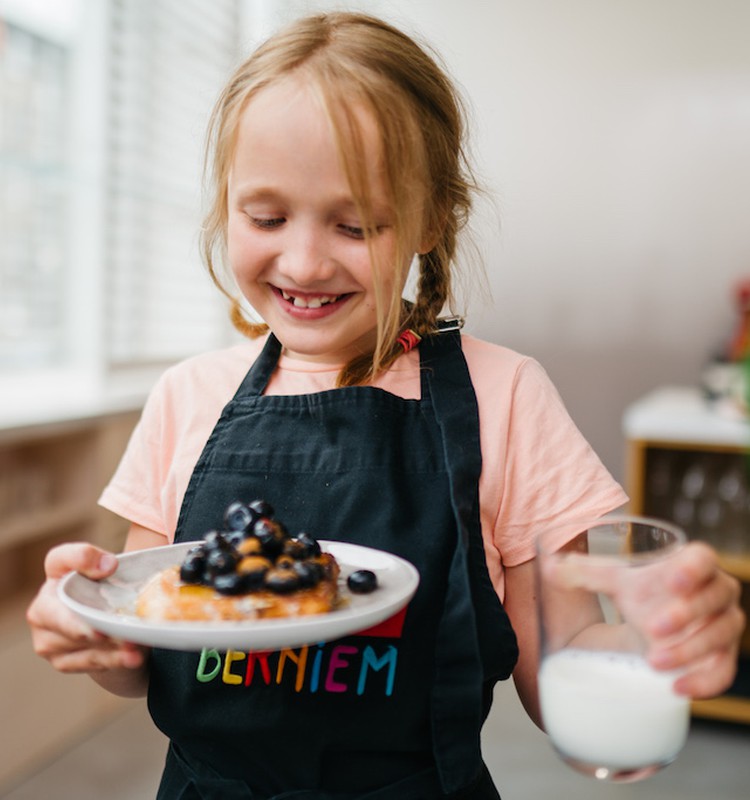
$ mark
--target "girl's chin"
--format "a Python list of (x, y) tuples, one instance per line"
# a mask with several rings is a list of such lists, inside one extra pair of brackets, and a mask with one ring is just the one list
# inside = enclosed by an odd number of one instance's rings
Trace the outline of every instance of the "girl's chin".
[(315, 349), (305, 345), (297, 346), (293, 343), (289, 345), (283, 343), (284, 349), (284, 355), (289, 358), (306, 362), (331, 365), (338, 367), (349, 361), (349, 357), (340, 351), (334, 351), (326, 349)]
[(285, 355), (291, 358), (311, 362), (342, 366), (354, 358), (373, 350), (375, 345), (375, 335), (374, 331), (358, 338), (353, 343), (351, 339), (344, 341), (338, 341), (322, 336), (317, 336), (312, 332), (301, 335), (295, 332), (284, 331), (280, 329), (274, 331), (284, 348)]

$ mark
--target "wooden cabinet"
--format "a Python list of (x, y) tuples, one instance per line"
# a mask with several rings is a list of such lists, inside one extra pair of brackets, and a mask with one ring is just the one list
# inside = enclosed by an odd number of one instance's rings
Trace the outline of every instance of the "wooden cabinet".
[(3, 720), (0, 767), (0, 790), (58, 753), (69, 742), (84, 735), (121, 706), (122, 702), (100, 689), (86, 676), (62, 676), (33, 652), (25, 615), (26, 607), (43, 580), (43, 558), (50, 546), (61, 541), (86, 539), (117, 552), (122, 546), (128, 524), (96, 506), (96, 501), (121, 456), (137, 418), (137, 412), (126, 411), (59, 422), (0, 428), (0, 716)]
[[(737, 416), (724, 415), (711, 406), (696, 389), (662, 388), (648, 395), (627, 409), (623, 424), (627, 442), (627, 484), (633, 512), (671, 520), (683, 527), (690, 538), (706, 540), (720, 552), (723, 567), (742, 581), (744, 607), (750, 620), (750, 422)], [(696, 715), (750, 724), (750, 625), (743, 636), (737, 679), (728, 693), (721, 698), (693, 703)]]

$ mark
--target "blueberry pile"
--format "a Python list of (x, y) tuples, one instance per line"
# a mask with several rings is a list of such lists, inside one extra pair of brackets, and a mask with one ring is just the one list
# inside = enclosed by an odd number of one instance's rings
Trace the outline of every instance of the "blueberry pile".
[[(268, 590), (278, 594), (288, 594), (300, 589), (313, 588), (322, 580), (331, 578), (330, 564), (321, 558), (321, 548), (316, 539), (303, 531), (293, 538), (284, 525), (276, 519), (273, 507), (265, 500), (256, 500), (247, 504), (239, 501), (231, 503), (224, 512), (222, 529), (209, 531), (202, 542), (191, 548), (186, 555), (180, 568), (180, 577), (183, 583), (208, 586), (224, 595), (237, 595), (259, 590)], [(365, 594), (377, 589), (377, 576), (371, 570), (358, 570), (351, 573), (347, 579), (348, 588), (354, 593)]]
[(237, 595), (259, 590), (268, 590), (280, 594), (288, 594), (299, 589), (311, 588), (330, 575), (326, 562), (320, 559), (321, 551), (319, 543), (309, 534), (301, 533), (292, 538), (283, 524), (274, 518), (274, 510), (265, 500), (256, 500), (250, 503), (234, 502), (225, 509), (223, 530), (211, 530), (205, 536), (203, 541), (189, 550), (180, 567), (180, 578), (184, 583), (208, 586), (225, 595)]

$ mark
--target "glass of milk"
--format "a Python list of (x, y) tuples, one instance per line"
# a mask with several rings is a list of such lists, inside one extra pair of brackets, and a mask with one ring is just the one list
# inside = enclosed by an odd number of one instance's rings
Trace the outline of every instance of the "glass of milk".
[(669, 558), (685, 543), (685, 534), (676, 526), (659, 520), (619, 515), (589, 522), (583, 521), (543, 531), (537, 538), (537, 569), (540, 623), (539, 691), (543, 723), (554, 748), (569, 765), (589, 776), (608, 781), (634, 781), (651, 775), (674, 760), (686, 741), (690, 717), (689, 700), (673, 691), (676, 674), (653, 669), (646, 660), (647, 642), (642, 624), (660, 612), (668, 598), (662, 586)]

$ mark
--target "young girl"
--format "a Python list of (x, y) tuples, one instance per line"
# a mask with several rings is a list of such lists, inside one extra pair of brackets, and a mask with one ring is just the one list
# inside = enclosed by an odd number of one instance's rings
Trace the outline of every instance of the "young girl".
[[(110, 691), (133, 697), (148, 692), (151, 716), (171, 740), (159, 798), (378, 798), (499, 797), (480, 758), (480, 731), (496, 681), (512, 675), (530, 716), (537, 720), (533, 537), (542, 525), (610, 512), (627, 500), (567, 416), (559, 397), (538, 364), (504, 348), (476, 340), (437, 320), (449, 300), (456, 241), (470, 208), (471, 181), (463, 157), (462, 117), (453, 87), (433, 59), (411, 39), (381, 21), (360, 15), (334, 14), (304, 19), (274, 37), (239, 67), (217, 104), (212, 121), (214, 195), (204, 231), (204, 252), (214, 280), (232, 300), (234, 322), (251, 338), (225, 351), (199, 356), (169, 370), (155, 389), (102, 504), (131, 521), (128, 550), (200, 538), (233, 499), (266, 498), (289, 528), (384, 549), (412, 560), (421, 574), (420, 588), (404, 615), (376, 631), (284, 654), (150, 651), (94, 633), (65, 610), (54, 594), (58, 580), (72, 568), (96, 579), (112, 573), (115, 558), (87, 544), (66, 544), (49, 552), (46, 581), (28, 613), (37, 652), (63, 672), (86, 672)], [(674, 598), (664, 617), (653, 620), (650, 657), (657, 667), (687, 669), (676, 688), (693, 696), (713, 695), (732, 681), (741, 621), (736, 582), (718, 570), (712, 550), (690, 544), (665, 580)], [(416, 254), (419, 271), (415, 303), (401, 300), (407, 274)], [(265, 324), (248, 323), (243, 305), (250, 304)]]

